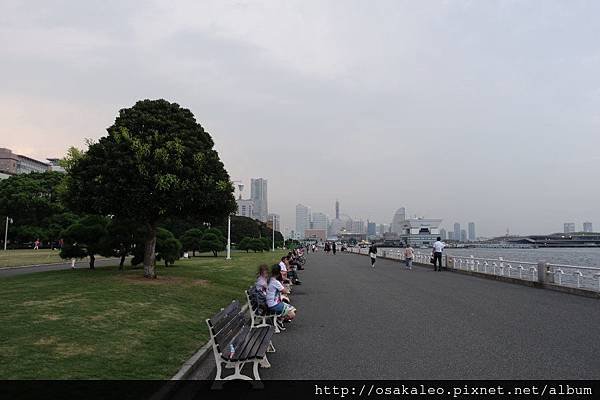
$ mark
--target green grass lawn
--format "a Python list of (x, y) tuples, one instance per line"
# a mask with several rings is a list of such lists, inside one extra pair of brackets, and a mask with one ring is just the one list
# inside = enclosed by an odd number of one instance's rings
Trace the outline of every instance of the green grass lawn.
[(236, 253), (233, 259), (202, 257), (179, 261), (171, 268), (158, 267), (158, 280), (143, 279), (143, 271), (130, 269), (120, 272), (114, 267), (100, 268), (94, 271), (83, 269), (36, 273), (0, 279), (0, 379), (169, 379), (191, 355), (208, 340), (209, 335), (205, 320), (234, 299), (245, 300), (243, 292), (254, 280), (258, 265), (262, 263), (273, 264), (283, 252), (267, 253)]
[(59, 250), (41, 249), (39, 250), (27, 249), (21, 250), (5, 250), (7, 251), (0, 250), (0, 268), (5, 267), (9, 267), (31, 265), (38, 264), (62, 262), (63, 261), (59, 256)]

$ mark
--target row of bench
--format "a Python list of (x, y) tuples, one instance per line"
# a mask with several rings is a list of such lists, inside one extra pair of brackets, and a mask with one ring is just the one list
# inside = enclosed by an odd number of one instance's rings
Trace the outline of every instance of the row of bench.
[[(279, 322), (276, 314), (269, 312), (265, 314), (259, 312), (258, 303), (251, 298), (251, 293), (247, 289), (246, 296), (248, 303), (249, 317), (236, 299), (234, 301), (211, 318), (206, 320), (209, 329), (216, 366), (216, 380), (251, 379), (260, 380), (259, 367), (268, 368), (270, 364), (267, 358), (267, 353), (276, 351), (271, 340), (273, 335), (285, 329)], [(252, 364), (253, 377), (243, 374), (242, 370), (246, 364)], [(234, 373), (225, 377), (222, 376), (223, 368), (234, 369)]]

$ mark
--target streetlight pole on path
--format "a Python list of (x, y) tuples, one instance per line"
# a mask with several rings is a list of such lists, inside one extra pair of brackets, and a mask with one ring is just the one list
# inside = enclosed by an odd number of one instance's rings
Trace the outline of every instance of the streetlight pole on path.
[(229, 260), (231, 259), (231, 215), (229, 215), (228, 218), (228, 229), (227, 248), (227, 254), (226, 259)]
[(10, 219), (7, 215), (6, 220), (5, 231), (4, 244), (4, 248), (5, 252), (7, 249), (7, 242), (8, 226), (10, 222), (12, 225), (13, 221), (11, 217)]

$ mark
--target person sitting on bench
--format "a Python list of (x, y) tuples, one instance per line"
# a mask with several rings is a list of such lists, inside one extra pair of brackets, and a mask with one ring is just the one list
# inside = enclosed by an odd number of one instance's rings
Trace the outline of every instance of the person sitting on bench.
[(281, 294), (289, 294), (289, 289), (285, 288), (281, 282), (282, 278), (280, 267), (279, 265), (274, 265), (271, 271), (271, 275), (268, 281), (266, 300), (267, 302), (267, 306), (271, 312), (275, 313), (285, 320), (292, 320), (295, 316), (296, 309), (289, 304), (282, 301)]
[(267, 265), (266, 264), (262, 264), (259, 268), (259, 272), (255, 285), (256, 290), (266, 295), (269, 277), (269, 269)]

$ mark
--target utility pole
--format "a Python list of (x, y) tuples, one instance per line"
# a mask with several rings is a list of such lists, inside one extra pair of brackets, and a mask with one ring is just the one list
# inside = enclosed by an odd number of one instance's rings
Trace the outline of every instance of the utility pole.
[(7, 248), (7, 240), (8, 228), (10, 222), (12, 225), (13, 221), (11, 217), (10, 219), (7, 215), (6, 220), (5, 230), (4, 245), (4, 249), (6, 252)]
[(227, 247), (227, 255), (226, 259), (229, 260), (231, 259), (231, 215), (229, 215), (228, 218), (228, 228)]

